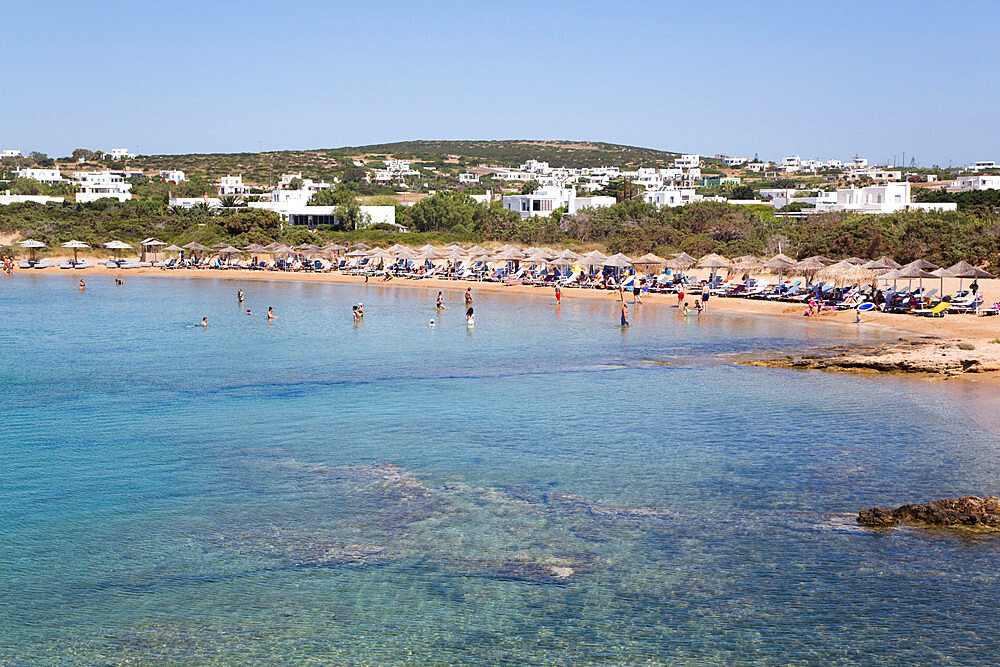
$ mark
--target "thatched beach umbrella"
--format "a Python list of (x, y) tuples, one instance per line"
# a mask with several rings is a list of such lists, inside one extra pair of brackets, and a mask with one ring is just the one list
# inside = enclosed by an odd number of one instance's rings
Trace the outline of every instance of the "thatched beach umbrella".
[[(962, 279), (967, 278), (977, 279), (980, 278), (993, 278), (997, 277), (986, 271), (973, 266), (967, 262), (963, 260), (946, 269), (950, 277), (956, 277), (960, 279), (959, 292), (962, 288)], [(943, 290), (943, 280), (942, 282), (942, 292)]]
[(183, 248), (188, 250), (202, 252), (207, 252), (211, 250), (211, 249), (197, 242), (193, 242), (186, 244)]
[(346, 257), (363, 257), (368, 255), (368, 251), (361, 249), (356, 249), (347, 253)]
[(827, 266), (822, 261), (815, 257), (811, 257), (796, 263), (794, 267), (795, 270), (804, 274), (813, 274)]
[[(915, 278), (919, 279), (919, 285), (922, 290), (922, 280), (925, 278), (934, 278), (940, 276), (931, 273), (929, 269), (924, 269), (917, 264), (924, 260), (917, 260), (895, 271), (897, 278), (905, 278), (911, 281)], [(928, 262), (924, 263), (930, 265), (930, 269), (934, 269), (939, 268)]]
[(918, 259), (911, 262), (903, 267), (901, 268), (914, 267), (918, 268), (927, 272), (933, 271), (935, 269), (939, 268), (938, 266), (926, 260), (922, 259)]
[(852, 257), (842, 260), (851, 264), (858, 265), (863, 265), (867, 263), (867, 260), (857, 257)]
[(252, 243), (244, 248), (245, 251), (256, 254), (261, 253), (267, 253), (269, 249), (256, 243)]
[(811, 260), (815, 260), (825, 265), (830, 265), (836, 262), (835, 261), (827, 257), (820, 255), (816, 255), (804, 259), (803, 261)]
[(710, 268), (710, 278), (709, 283), (713, 284), (716, 276), (717, 270), (721, 268), (729, 268), (733, 262), (722, 256), (714, 253), (709, 253), (702, 257), (697, 264), (697, 268)]
[(619, 268), (628, 268), (632, 266), (632, 260), (623, 254), (617, 253), (607, 258), (603, 261), (602, 265), (606, 267)]
[(650, 265), (658, 267), (666, 264), (667, 260), (652, 253), (649, 253), (632, 261), (632, 266), (642, 266), (645, 272), (648, 274)]
[(746, 272), (757, 272), (763, 268), (763, 260), (753, 255), (746, 255), (735, 258), (732, 262), (730, 269), (733, 272), (743, 271)]
[(501, 249), (491, 258), (496, 261), (518, 261), (523, 260), (526, 256), (526, 254), (519, 250), (513, 247), (507, 247)]
[(557, 259), (578, 260), (581, 256), (569, 249), (565, 249), (555, 254), (553, 258)]
[(865, 269), (858, 265), (845, 260), (821, 269), (815, 275), (815, 279), (827, 282), (832, 282), (837, 286), (858, 285), (869, 282), (876, 277), (875, 272), (869, 269)]
[(782, 284), (783, 272), (788, 271), (794, 268), (796, 264), (795, 260), (783, 254), (779, 253), (774, 257), (763, 263), (764, 267), (777, 272), (778, 276), (778, 284)]
[(885, 255), (875, 260), (892, 269), (898, 269), (903, 266), (891, 258)]
[(89, 245), (81, 241), (75, 240), (70, 241), (62, 244), (62, 248), (68, 248), (73, 249), (74, 253), (74, 265), (78, 260), (78, 250), (91, 247)]
[(681, 252), (679, 253), (673, 253), (672, 256), (676, 259), (681, 262), (687, 263), (688, 267), (692, 266), (698, 262), (698, 260), (685, 252)]
[(120, 260), (122, 251), (128, 249), (132, 249), (132, 246), (123, 242), (118, 240), (115, 240), (104, 244), (104, 247), (115, 252)]
[(183, 251), (184, 249), (174, 244), (172, 244), (164, 248), (164, 253), (178, 253)]
[(362, 242), (358, 242), (350, 245), (349, 247), (352, 249), (366, 250), (370, 250), (372, 248), (366, 244)]
[(322, 251), (333, 252), (339, 252), (347, 250), (347, 247), (334, 242), (332, 242), (325, 245), (321, 248)]

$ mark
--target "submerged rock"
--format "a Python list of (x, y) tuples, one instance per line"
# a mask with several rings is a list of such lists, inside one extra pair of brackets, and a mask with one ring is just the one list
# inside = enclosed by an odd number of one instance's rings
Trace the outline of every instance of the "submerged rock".
[(904, 523), (926, 526), (961, 527), (984, 529), (1000, 529), (1000, 497), (993, 496), (982, 498), (975, 496), (967, 496), (956, 499), (944, 499), (925, 504), (913, 504), (905, 505), (893, 510), (877, 507), (860, 511), (857, 520), (860, 525), (872, 527), (891, 527)]

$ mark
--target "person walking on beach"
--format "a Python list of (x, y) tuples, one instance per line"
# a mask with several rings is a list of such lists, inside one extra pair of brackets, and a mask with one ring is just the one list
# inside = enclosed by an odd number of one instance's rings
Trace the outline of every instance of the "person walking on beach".
[(555, 298), (558, 306), (561, 302), (561, 289), (559, 285), (555, 285)]
[(273, 307), (268, 307), (267, 314), (266, 312), (266, 317), (269, 322), (278, 317), (273, 313)]
[(638, 278), (633, 280), (633, 296), (635, 304), (642, 304), (641, 295), (641, 287)]
[(467, 287), (464, 297), (466, 306), (469, 307), (473, 302), (471, 291), (471, 287)]
[(678, 296), (677, 306), (679, 307), (682, 305), (685, 294), (684, 291), (683, 283), (680, 283), (678, 286), (677, 298)]
[(446, 308), (443, 301), (443, 292), (439, 291), (436, 298), (436, 307), (439, 311)]

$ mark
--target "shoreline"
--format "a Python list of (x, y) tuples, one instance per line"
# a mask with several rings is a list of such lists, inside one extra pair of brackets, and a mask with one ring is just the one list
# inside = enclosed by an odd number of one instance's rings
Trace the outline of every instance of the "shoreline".
[[(855, 322), (855, 310), (827, 311), (808, 319), (808, 323), (828, 327), (863, 327), (901, 336), (900, 340), (878, 346), (838, 346), (834, 348), (803, 348), (794, 356), (785, 352), (779, 357), (764, 350), (758, 355), (745, 355), (739, 363), (750, 365), (847, 372), (869, 372), (911, 376), (924, 375), (930, 379), (959, 378), (973, 381), (987, 379), (1000, 384), (1000, 370), (992, 367), (994, 356), (1000, 364), (1000, 344), (990, 343), (1000, 337), (1000, 318), (988, 318), (971, 315), (954, 315), (935, 319), (912, 316), (867, 312), (861, 324)], [(219, 280), (269, 282), (283, 281), (353, 285), (365, 285), (364, 276), (350, 276), (340, 273), (309, 273), (228, 269), (112, 269), (99, 265), (93, 268), (68, 270), (46, 269), (37, 273), (51, 276), (63, 275), (73, 280), (87, 276), (181, 278), (210, 278)], [(554, 297), (553, 288), (497, 283), (426, 278), (420, 279), (395, 278), (388, 282), (372, 277), (367, 284), (375, 286), (446, 292), (450, 299), (460, 298), (468, 286), (474, 291)], [(712, 296), (706, 311), (804, 321), (801, 304)], [(928, 346), (932, 344), (939, 346), (951, 346), (955, 350), (950, 355), (952, 362), (960, 359), (958, 344), (971, 344), (980, 357), (986, 356), (987, 364), (977, 370), (956, 372), (954, 365), (941, 366), (935, 358), (929, 363), (919, 362), (920, 357), (928, 358)], [(618, 291), (564, 286), (562, 294), (564, 300), (582, 299), (618, 302)], [(676, 295), (645, 293), (642, 304), (660, 307), (677, 307)], [(890, 348), (895, 356), (890, 363), (883, 357)], [(920, 345), (911, 344), (912, 338), (923, 339)], [(684, 299), (693, 304), (696, 294)]]

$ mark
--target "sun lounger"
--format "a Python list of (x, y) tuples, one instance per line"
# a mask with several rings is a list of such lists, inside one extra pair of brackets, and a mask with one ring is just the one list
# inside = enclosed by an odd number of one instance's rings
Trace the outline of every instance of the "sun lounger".
[(943, 301), (932, 308), (915, 309), (911, 311), (914, 315), (930, 317), (944, 317), (949, 308), (950, 304), (947, 302)]

